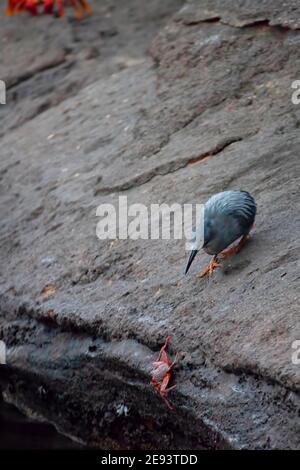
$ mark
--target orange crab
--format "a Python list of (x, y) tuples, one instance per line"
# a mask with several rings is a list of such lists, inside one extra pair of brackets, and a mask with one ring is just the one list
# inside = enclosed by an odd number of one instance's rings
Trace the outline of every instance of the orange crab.
[(153, 364), (154, 368), (151, 372), (152, 379), (150, 383), (151, 383), (158, 392), (169, 408), (169, 409), (174, 410), (174, 407), (170, 403), (167, 398), (169, 391), (176, 388), (176, 385), (168, 387), (170, 381), (172, 377), (172, 370), (177, 360), (177, 353), (173, 362), (170, 361), (166, 352), (166, 349), (170, 340), (170, 336), (168, 336), (163, 347), (161, 349), (157, 359)]
[(70, 5), (74, 8), (76, 17), (81, 18), (84, 13), (91, 13), (91, 8), (87, 0), (8, 0), (7, 8), (6, 12), (8, 16), (13, 16), (11, 15), (17, 14), (25, 10), (29, 11), (33, 15), (37, 15), (40, 10), (39, 6), (43, 6), (43, 12), (46, 14), (51, 14), (57, 11), (59, 16), (63, 16), (65, 11), (64, 12), (65, 5)]

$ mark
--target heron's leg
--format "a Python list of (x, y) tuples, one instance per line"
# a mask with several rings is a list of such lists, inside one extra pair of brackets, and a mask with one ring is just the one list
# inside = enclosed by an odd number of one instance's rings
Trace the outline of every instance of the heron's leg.
[(221, 255), (223, 259), (225, 259), (235, 254), (239, 253), (242, 248), (248, 240), (249, 238), (249, 231), (248, 233), (244, 235), (241, 239), (238, 244), (226, 250), (221, 252), (220, 255)]
[(213, 271), (217, 268), (223, 266), (218, 262), (218, 258), (217, 255), (214, 255), (212, 259), (206, 268), (198, 274), (197, 273), (197, 277), (202, 278), (206, 276), (208, 274), (209, 276), (212, 275)]

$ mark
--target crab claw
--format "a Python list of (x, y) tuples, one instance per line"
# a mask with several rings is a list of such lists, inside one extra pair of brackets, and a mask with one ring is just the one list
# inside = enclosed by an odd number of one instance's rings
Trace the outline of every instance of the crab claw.
[(151, 372), (152, 379), (157, 380), (155, 381), (163, 380), (164, 376), (165, 376), (169, 369), (169, 367), (165, 362), (161, 361), (155, 361), (157, 362), (153, 362), (154, 369)]

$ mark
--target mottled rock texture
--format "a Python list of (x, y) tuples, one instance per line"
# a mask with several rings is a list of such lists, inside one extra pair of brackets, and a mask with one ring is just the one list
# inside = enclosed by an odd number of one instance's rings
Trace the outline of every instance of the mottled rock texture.
[[(91, 445), (107, 448), (189, 449), (202, 448), (300, 448), (299, 409), (300, 366), (292, 363), (293, 342), (300, 339), (299, 316), (299, 190), (300, 106), (292, 104), (292, 82), (300, 78), (300, 9), (297, 2), (270, 1), (202, 0), (189, 2), (128, 0), (123, 8), (108, 0), (96, 4), (94, 16), (78, 23), (71, 19), (62, 22), (49, 18), (1, 18), (1, 77), (9, 80), (8, 105), (0, 107), (1, 157), (1, 266), (0, 337), (8, 344), (8, 370), (2, 386), (4, 399), (16, 403), (21, 409), (55, 424), (61, 431)], [(101, 203), (117, 203), (119, 195), (127, 195), (129, 203), (201, 203), (217, 191), (242, 188), (254, 194), (259, 208), (250, 243), (210, 279), (199, 280), (195, 275), (210, 257), (199, 254), (188, 276), (183, 275), (187, 257), (184, 240), (139, 240), (99, 241), (96, 236), (96, 207)], [(167, 335), (171, 335), (170, 354), (181, 353), (176, 370), (177, 389), (169, 396), (177, 410), (172, 414), (148, 383), (151, 364)], [(129, 413), (119, 414), (123, 404)]]

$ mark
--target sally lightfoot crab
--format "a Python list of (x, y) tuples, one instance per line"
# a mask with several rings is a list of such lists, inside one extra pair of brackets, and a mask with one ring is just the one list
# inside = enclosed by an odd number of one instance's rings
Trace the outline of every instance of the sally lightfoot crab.
[[(209, 264), (198, 276), (201, 278), (207, 275), (211, 275), (215, 269), (222, 266), (219, 260), (219, 255), (225, 259), (239, 252), (249, 238), (249, 233), (253, 226), (256, 214), (256, 203), (253, 197), (247, 191), (237, 190), (227, 190), (214, 195), (204, 204), (204, 217), (202, 217), (201, 223), (197, 226), (193, 234), (192, 247), (190, 255), (185, 272), (187, 273), (198, 251), (203, 248), (206, 253), (214, 256)], [(229, 248), (227, 248), (238, 240), (238, 244)]]
[(167, 398), (168, 393), (172, 390), (176, 388), (176, 385), (168, 387), (169, 383), (171, 380), (173, 372), (173, 368), (177, 360), (178, 355), (177, 353), (173, 362), (171, 362), (167, 354), (166, 349), (170, 340), (170, 336), (168, 336), (163, 347), (161, 349), (158, 356), (157, 360), (153, 364), (154, 368), (151, 372), (152, 379), (150, 383), (151, 383), (158, 392), (169, 408), (169, 409), (174, 410), (174, 407), (170, 403)]

